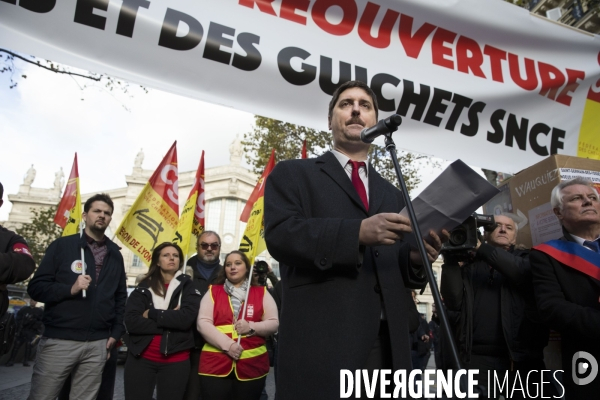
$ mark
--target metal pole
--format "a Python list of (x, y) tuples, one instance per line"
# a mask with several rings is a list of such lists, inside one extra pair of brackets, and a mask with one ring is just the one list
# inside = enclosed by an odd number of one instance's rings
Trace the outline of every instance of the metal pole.
[(437, 306), (437, 312), (440, 319), (443, 330), (449, 339), (450, 347), (454, 362), (457, 369), (462, 369), (456, 346), (454, 340), (449, 323), (435, 279), (431, 265), (429, 261), (421, 233), (419, 228), (418, 223), (406, 186), (397, 158), (396, 147), (392, 137), (392, 131), (385, 135), (385, 140), (386, 150), (390, 153), (394, 166), (398, 180), (401, 186), (402, 195), (407, 209), (413, 232), (416, 238), (417, 244), (423, 263), (424, 267), (434, 300)]

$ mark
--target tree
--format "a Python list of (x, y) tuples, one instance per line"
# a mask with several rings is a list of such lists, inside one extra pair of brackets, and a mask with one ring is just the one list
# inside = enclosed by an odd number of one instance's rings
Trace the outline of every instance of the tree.
[[(0, 73), (5, 73), (10, 74), (10, 81), (9, 88), (13, 89), (17, 87), (20, 79), (26, 79), (28, 76), (21, 72), (18, 63), (27, 63), (57, 74), (64, 74), (73, 77), (83, 78), (100, 84), (102, 89), (111, 92), (115, 89), (119, 90), (124, 94), (128, 94), (130, 90), (130, 83), (115, 78), (108, 75), (91, 72), (78, 73), (67, 67), (49, 60), (42, 60), (32, 56), (27, 56), (16, 53), (6, 49), (0, 48)], [(75, 80), (81, 90), (88, 88), (86, 84), (81, 85)], [(141, 85), (138, 86), (148, 94), (148, 89)], [(125, 109), (130, 111), (123, 103), (122, 105)]]
[(32, 208), (33, 220), (29, 223), (23, 224), (18, 233), (26, 239), (30, 250), (37, 265), (41, 262), (48, 246), (55, 240), (61, 236), (62, 230), (59, 226), (55, 224), (53, 220), (56, 213), (56, 206), (37, 210)]
[[(271, 149), (275, 149), (276, 161), (300, 158), (303, 141), (306, 140), (308, 157), (317, 156), (332, 149), (331, 133), (320, 131), (256, 115), (255, 120), (255, 126), (253, 131), (244, 134), (244, 138), (242, 142), (248, 161), (256, 174), (260, 175), (267, 163), (271, 153)], [(439, 167), (439, 163), (424, 155), (402, 151), (398, 151), (397, 156), (409, 193), (421, 182), (419, 171), (422, 167), (427, 166)], [(391, 158), (385, 148), (377, 145), (372, 145), (369, 152), (369, 160), (377, 171), (387, 180), (398, 186), (396, 177)]]

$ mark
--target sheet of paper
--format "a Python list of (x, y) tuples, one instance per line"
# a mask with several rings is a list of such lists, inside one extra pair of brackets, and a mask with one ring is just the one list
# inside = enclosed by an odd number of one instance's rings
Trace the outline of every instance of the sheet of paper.
[[(451, 164), (412, 202), (423, 239), (427, 239), (431, 229), (440, 236), (443, 229), (451, 230), (463, 222), (479, 208), (498, 193), (498, 189), (460, 160), (458, 160)], [(416, 246), (415, 234), (404, 235), (404, 240)], [(408, 218), (408, 212), (405, 207), (400, 214)]]

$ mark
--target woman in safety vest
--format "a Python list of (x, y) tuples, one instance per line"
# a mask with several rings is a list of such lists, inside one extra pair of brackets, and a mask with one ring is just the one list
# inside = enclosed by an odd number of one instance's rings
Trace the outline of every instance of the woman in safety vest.
[[(223, 270), (202, 300), (198, 317), (198, 329), (206, 341), (200, 357), (199, 372), (201, 379), (202, 399), (237, 400), (256, 400), (260, 398), (269, 370), (269, 359), (265, 342), (266, 337), (276, 332), (279, 324), (276, 304), (264, 286), (250, 286), (250, 265), (245, 253), (238, 251), (233, 251), (226, 256)], [(238, 345), (238, 334), (242, 339)]]
[(193, 326), (199, 310), (200, 295), (195, 289), (190, 277), (179, 271), (183, 265), (183, 254), (180, 247), (170, 242), (166, 242), (157, 246), (153, 251), (149, 271), (129, 297), (126, 306), (124, 321), (127, 332), (124, 339), (128, 347), (128, 356), (125, 367), (124, 376), (125, 398), (129, 400), (151, 400), (156, 385), (158, 400), (178, 400), (183, 398), (190, 370), (190, 349), (194, 347)]

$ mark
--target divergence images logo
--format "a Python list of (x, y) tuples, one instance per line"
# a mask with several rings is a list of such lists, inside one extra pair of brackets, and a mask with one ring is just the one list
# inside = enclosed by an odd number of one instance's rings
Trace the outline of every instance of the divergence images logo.
[(572, 377), (575, 384), (580, 385), (586, 385), (592, 382), (596, 377), (598, 373), (598, 363), (594, 357), (590, 353), (583, 351), (579, 351), (574, 354), (572, 360)]

